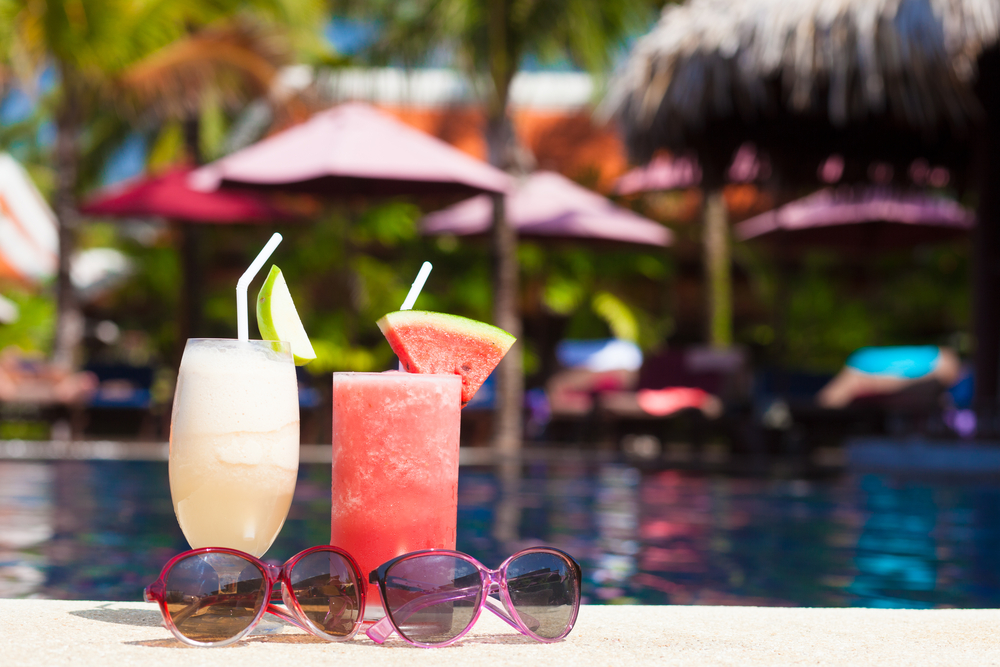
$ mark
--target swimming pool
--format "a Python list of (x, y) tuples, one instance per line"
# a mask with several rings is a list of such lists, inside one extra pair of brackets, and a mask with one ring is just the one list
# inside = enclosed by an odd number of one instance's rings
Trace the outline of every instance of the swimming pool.
[[(906, 607), (1000, 607), (1000, 579), (996, 556), (1000, 547), (1000, 483), (988, 480), (919, 480), (880, 475), (848, 475), (824, 481), (720, 477), (671, 471), (644, 472), (621, 462), (554, 457), (529, 462), (505, 477), (489, 466), (463, 466), (460, 477), (458, 547), (492, 567), (520, 546), (547, 543), (567, 550), (581, 562), (585, 577), (584, 593), (588, 603), (705, 604)], [(172, 513), (165, 461), (22, 461), (0, 460), (0, 597), (35, 597), (69, 599), (136, 600), (169, 557), (187, 547)], [(290, 516), (268, 557), (280, 561), (303, 548), (329, 540), (330, 471), (328, 464), (302, 464)]]

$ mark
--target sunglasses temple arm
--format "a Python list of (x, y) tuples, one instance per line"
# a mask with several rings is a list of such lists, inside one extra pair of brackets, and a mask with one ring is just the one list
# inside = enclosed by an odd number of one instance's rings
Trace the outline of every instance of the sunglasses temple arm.
[(285, 608), (269, 603), (266, 608), (266, 612), (278, 617), (292, 624), (302, 630), (308, 633), (314, 632), (308, 628)]
[[(411, 615), (429, 607), (440, 604), (470, 598), (467, 594), (463, 592), (464, 588), (450, 591), (426, 595), (405, 604), (393, 614), (404, 623)], [(388, 614), (367, 630), (366, 634), (375, 642), (381, 644), (393, 633), (394, 628)], [(516, 624), (505, 618), (513, 627), (517, 628)]]
[[(367, 636), (373, 641), (379, 644), (383, 643), (391, 636), (394, 631), (394, 627), (389, 617), (385, 615), (382, 619), (370, 627), (366, 632)], [(489, 598), (485, 598), (485, 607), (498, 616), (513, 628), (523, 633), (523, 631), (514, 620), (509, 617), (503, 609), (496, 607), (494, 602)]]
[(373, 641), (378, 644), (384, 643), (395, 630), (388, 616), (385, 616), (366, 631), (366, 635)]
[[(497, 604), (492, 598), (486, 598), (484, 604), (485, 608), (492, 612), (503, 620), (509, 625), (523, 634), (524, 634), (522, 628), (518, 625), (516, 621), (511, 618), (504, 609)], [(535, 619), (528, 617), (533, 622)], [(527, 615), (522, 614), (522, 617)]]

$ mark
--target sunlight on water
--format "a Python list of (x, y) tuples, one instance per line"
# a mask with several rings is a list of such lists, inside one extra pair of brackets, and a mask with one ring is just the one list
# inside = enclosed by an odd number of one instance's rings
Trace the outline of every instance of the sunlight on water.
[(44, 587), (45, 580), (43, 547), (53, 539), (52, 468), (43, 463), (0, 464), (0, 595), (7, 597), (35, 597)]
[[(463, 467), (460, 480), (458, 546), (493, 568), (518, 547), (547, 543), (571, 552), (583, 565), (587, 603), (706, 604), (904, 607), (1000, 607), (1000, 576), (994, 562), (1000, 543), (1000, 483), (980, 480), (932, 481), (867, 475), (820, 481), (759, 479), (701, 476), (670, 470), (643, 472), (623, 464), (554, 460), (531, 463), (504, 479), (491, 467)], [(0, 461), (0, 597), (32, 597), (137, 600), (169, 557), (187, 547), (172, 513), (165, 462), (53, 461), (44, 463)], [(303, 548), (329, 540), (329, 466), (303, 463), (289, 519), (267, 557), (280, 561)]]

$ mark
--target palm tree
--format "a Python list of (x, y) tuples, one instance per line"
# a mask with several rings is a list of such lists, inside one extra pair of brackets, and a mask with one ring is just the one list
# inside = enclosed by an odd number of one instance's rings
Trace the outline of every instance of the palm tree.
[[(279, 26), (296, 38), (288, 41), (313, 48), (320, 43), (318, 34), (310, 38), (321, 26), (322, 8), (313, 0), (219, 0), (207, 3), (194, 0), (166, 0), (162, 2), (137, 2), (130, 0), (0, 0), (0, 85), (13, 78), (30, 87), (43, 69), (52, 67), (58, 79), (54, 116), (56, 131), (54, 158), (56, 177), (53, 206), (59, 222), (59, 263), (57, 279), (57, 315), (54, 361), (70, 366), (82, 333), (82, 319), (69, 277), (69, 262), (74, 249), (79, 218), (75, 203), (81, 184), (81, 161), (94, 146), (94, 136), (84, 136), (96, 120), (109, 114), (133, 123), (149, 112), (167, 117), (180, 112), (189, 117), (198, 107), (198, 100), (208, 93), (238, 99), (240, 93), (265, 91), (283, 59), (274, 48), (264, 48), (263, 31), (254, 39), (248, 22)], [(233, 22), (229, 28), (221, 27), (226, 20)]]
[[(490, 164), (514, 173), (527, 171), (528, 165), (518, 146), (509, 113), (511, 84), (526, 56), (552, 60), (566, 58), (599, 76), (606, 74), (612, 59), (628, 38), (647, 29), (661, 0), (415, 0), (402, 4), (389, 0), (336, 0), (333, 9), (373, 20), (381, 32), (371, 51), (374, 60), (416, 65), (444, 49), (452, 51), (457, 63), (478, 86), (486, 112), (485, 136)], [(503, 196), (495, 196), (492, 246), (494, 263), (493, 300), (494, 324), (517, 336), (522, 332), (517, 303), (518, 285), (517, 236), (504, 217)], [(498, 406), (494, 445), (500, 451), (513, 451), (521, 445), (523, 390), (522, 350), (518, 343), (508, 353), (498, 369)]]
[[(264, 99), (271, 103), (271, 117), (279, 124), (303, 119), (309, 111), (298, 98), (277, 91), (273, 85), (281, 66), (291, 61), (290, 45), (286, 35), (276, 33), (273, 26), (264, 24), (245, 15), (237, 15), (219, 23), (212, 24), (151, 54), (128, 68), (119, 79), (120, 98), (128, 102), (134, 116), (153, 116), (162, 136), (168, 136), (179, 127), (186, 161), (195, 164), (203, 162), (203, 137), (201, 116), (208, 112), (207, 105), (240, 110), (250, 98)], [(203, 226), (197, 223), (182, 223), (180, 227), (180, 249), (183, 279), (176, 354), (178, 363), (186, 339), (198, 335), (201, 324), (201, 296), (203, 290), (201, 252)]]

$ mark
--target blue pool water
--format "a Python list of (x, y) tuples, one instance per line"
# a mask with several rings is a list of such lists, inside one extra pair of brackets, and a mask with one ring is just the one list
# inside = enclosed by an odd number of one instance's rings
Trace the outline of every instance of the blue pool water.
[[(903, 607), (1000, 607), (1000, 483), (986, 480), (910, 480), (877, 475), (846, 475), (830, 481), (747, 479), (686, 474), (678, 471), (642, 472), (625, 464), (577, 460), (550, 460), (526, 464), (517, 477), (503, 479), (490, 467), (463, 467), (460, 478), (458, 547), (493, 567), (518, 547), (544, 543), (564, 548), (582, 563), (585, 579), (584, 593), (589, 603), (714, 604)], [(87, 461), (0, 461), (0, 597), (136, 600), (167, 559), (187, 546), (173, 516), (165, 462)], [(329, 465), (303, 464), (290, 516), (268, 557), (280, 561), (305, 547), (329, 541)]]

